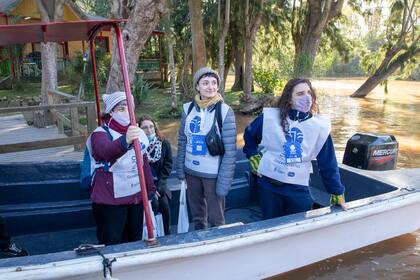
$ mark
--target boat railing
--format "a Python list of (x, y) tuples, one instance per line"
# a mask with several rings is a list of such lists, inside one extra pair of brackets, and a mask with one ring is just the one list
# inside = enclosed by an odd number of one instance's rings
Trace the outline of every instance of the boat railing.
[[(96, 118), (96, 108), (94, 102), (77, 101), (76, 97), (62, 92), (50, 90), (48, 95), (49, 105), (29, 106), (16, 107), (0, 108), (0, 114), (23, 113), (27, 118), (32, 118), (34, 127), (45, 127), (51, 125), (57, 125), (59, 135), (65, 133), (66, 137), (52, 139), (14, 143), (0, 145), (0, 154), (25, 151), (63, 146), (74, 145), (76, 151), (83, 148), (88, 135), (97, 127)], [(17, 139), (20, 141), (26, 139)]]

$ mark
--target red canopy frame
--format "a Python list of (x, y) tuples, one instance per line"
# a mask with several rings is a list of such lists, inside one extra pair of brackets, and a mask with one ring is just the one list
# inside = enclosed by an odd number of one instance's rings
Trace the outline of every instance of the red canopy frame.
[[(99, 94), (96, 66), (94, 43), (96, 35), (101, 31), (108, 31), (114, 29), (116, 36), (118, 51), (126, 96), (127, 100), (130, 119), (130, 125), (137, 125), (134, 112), (133, 104), (134, 104), (129, 81), (123, 40), (119, 24), (128, 21), (124, 19), (114, 19), (110, 20), (79, 21), (65, 22), (59, 22), (12, 25), (0, 25), (0, 46), (18, 44), (41, 42), (86, 41), (90, 41), (90, 50), (92, 62), (96, 104), (98, 120), (98, 125), (101, 126), (101, 120)], [(141, 192), (141, 196), (145, 213), (148, 236), (146, 242), (150, 245), (155, 245), (157, 242), (154, 236), (148, 199), (147, 190), (143, 169), (143, 158), (141, 154), (140, 143), (138, 139), (135, 139), (134, 144), (138, 173), (140, 184), (143, 189)]]

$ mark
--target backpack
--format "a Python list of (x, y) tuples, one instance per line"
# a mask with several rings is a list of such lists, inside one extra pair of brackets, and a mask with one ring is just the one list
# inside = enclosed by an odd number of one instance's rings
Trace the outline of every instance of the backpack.
[[(81, 169), (80, 178), (80, 184), (81, 188), (89, 191), (97, 168), (103, 167), (105, 171), (109, 171), (109, 162), (104, 161), (96, 162), (94, 158), (92, 157), (90, 135), (86, 142), (86, 146), (85, 148), (83, 160), (80, 165)], [(110, 140), (113, 139), (108, 127), (106, 126), (100, 126), (107, 134)]]

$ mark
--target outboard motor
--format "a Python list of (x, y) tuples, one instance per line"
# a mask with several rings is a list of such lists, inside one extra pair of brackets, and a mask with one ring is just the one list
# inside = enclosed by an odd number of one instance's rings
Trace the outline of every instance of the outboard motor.
[(343, 164), (362, 169), (371, 170), (391, 170), (396, 168), (398, 152), (398, 143), (393, 135), (368, 134), (360, 133), (356, 133), (348, 140), (343, 159)]

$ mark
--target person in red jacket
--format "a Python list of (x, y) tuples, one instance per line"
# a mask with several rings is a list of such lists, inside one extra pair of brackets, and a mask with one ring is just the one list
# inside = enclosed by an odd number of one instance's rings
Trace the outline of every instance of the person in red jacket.
[(146, 155), (142, 151), (143, 157), (143, 170), (145, 177), (146, 186), (140, 186), (135, 155), (132, 142), (139, 137), (147, 139), (140, 127), (130, 125), (126, 96), (124, 92), (116, 92), (112, 94), (104, 94), (103, 99), (105, 107), (102, 116), (103, 126), (96, 129), (89, 138), (92, 149), (92, 156), (98, 164), (102, 163), (101, 167), (97, 168), (93, 180), (91, 196), (93, 213), (97, 228), (96, 234), (99, 244), (109, 245), (141, 240), (143, 223), (143, 208), (141, 192), (146, 189), (149, 197), (155, 195), (155, 188), (151, 171)]

